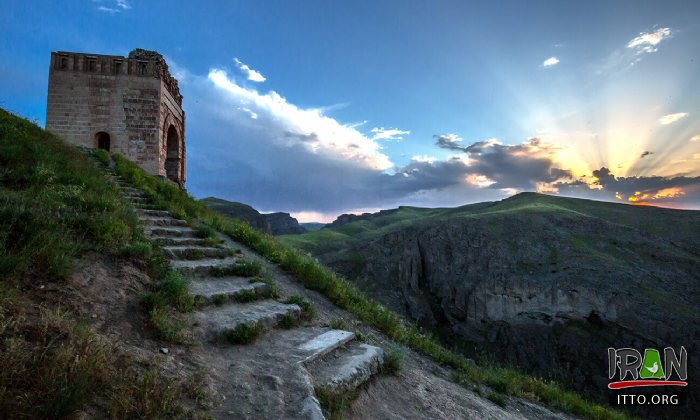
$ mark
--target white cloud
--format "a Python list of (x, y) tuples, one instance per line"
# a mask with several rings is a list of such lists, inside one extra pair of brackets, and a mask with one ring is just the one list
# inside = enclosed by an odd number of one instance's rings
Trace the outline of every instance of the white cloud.
[(543, 62), (543, 66), (546, 67), (554, 66), (560, 62), (558, 58), (556, 57), (550, 57)]
[(257, 119), (259, 115), (248, 108), (244, 107), (239, 107), (236, 109), (238, 109), (246, 113), (250, 116), (251, 119)]
[(680, 113), (668, 114), (659, 119), (659, 122), (663, 125), (667, 125), (678, 121), (683, 118), (687, 116), (689, 114), (686, 112), (682, 112)]
[(115, 14), (123, 11), (131, 9), (130, 4), (125, 0), (120, 0), (108, 1), (104, 2), (103, 0), (93, 0), (94, 3), (103, 3), (107, 5), (101, 5), (96, 8), (100, 11), (111, 14)]
[(410, 135), (410, 131), (406, 130), (392, 129), (386, 129), (383, 127), (378, 128), (374, 127), (376, 128), (371, 129), (371, 133), (373, 133), (372, 140), (393, 140), (400, 141), (404, 139), (402, 135)]
[(208, 78), (220, 92), (228, 94), (231, 100), (243, 110), (245, 108), (250, 115), (255, 114), (257, 118), (265, 114), (265, 119), (274, 121), (277, 126), (281, 126), (282, 132), (276, 141), (289, 147), (301, 146), (314, 153), (331, 155), (337, 158), (350, 160), (370, 168), (384, 170), (393, 166), (388, 157), (379, 151), (379, 145), (356, 130), (322, 114), (319, 109), (302, 109), (288, 102), (276, 92), (271, 91), (263, 95), (254, 90), (243, 88), (230, 79), (224, 70), (215, 69), (209, 72)]
[(660, 28), (653, 32), (641, 33), (627, 44), (627, 48), (635, 49), (639, 53), (652, 53), (657, 51), (657, 45), (663, 40), (671, 36), (671, 28)]
[(251, 81), (260, 83), (265, 81), (266, 79), (261, 73), (257, 71), (252, 69), (247, 65), (241, 62), (238, 58), (234, 58), (234, 60), (239, 69), (246, 75), (247, 79)]
[(692, 142), (700, 142), (700, 134), (698, 134), (694, 136), (689, 140)]

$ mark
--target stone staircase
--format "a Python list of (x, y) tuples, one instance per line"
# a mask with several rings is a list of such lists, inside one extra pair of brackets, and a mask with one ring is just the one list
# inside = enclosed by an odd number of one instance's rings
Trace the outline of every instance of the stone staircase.
[[(172, 268), (178, 269), (191, 279), (190, 292), (199, 304), (198, 309), (193, 316), (196, 321), (196, 332), (203, 342), (216, 349), (235, 345), (231, 339), (248, 327), (264, 331), (257, 341), (269, 346), (272, 355), (284, 354), (282, 361), (292, 365), (290, 370), (296, 372), (305, 385), (295, 388), (301, 395), (289, 397), (298, 406), (291, 411), (297, 415), (290, 415), (288, 406), (284, 418), (325, 418), (314, 390), (321, 390), (328, 393), (341, 394), (353, 391), (380, 371), (385, 357), (382, 349), (359, 341), (353, 332), (312, 325), (301, 321), (302, 309), (299, 305), (272, 298), (272, 286), (255, 278), (249, 278), (227, 273), (235, 273), (245, 261), (237, 243), (217, 233), (221, 245), (212, 247), (212, 241), (201, 238), (198, 231), (189, 225), (187, 221), (176, 218), (152, 204), (143, 191), (132, 187), (107, 167), (106, 173), (134, 208), (148, 238), (161, 244), (164, 254)], [(216, 417), (237, 417), (237, 413), (226, 411)], [(297, 326), (290, 330), (289, 324)]]

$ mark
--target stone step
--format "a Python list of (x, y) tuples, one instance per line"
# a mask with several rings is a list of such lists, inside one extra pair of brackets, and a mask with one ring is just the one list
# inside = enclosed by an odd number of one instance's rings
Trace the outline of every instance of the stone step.
[(135, 197), (127, 196), (128, 200), (133, 203), (147, 203), (151, 201), (148, 198), (139, 196), (140, 197)]
[(130, 187), (122, 187), (120, 188), (123, 193), (128, 195), (129, 194), (137, 196), (143, 196), (144, 192), (141, 190), (136, 188)]
[(230, 250), (226, 248), (205, 247), (193, 245), (185, 246), (167, 246), (163, 247), (164, 254), (168, 259), (185, 260), (200, 260), (208, 258), (225, 258), (232, 255)]
[(137, 210), (161, 210), (163, 209), (159, 206), (155, 204), (151, 204), (147, 202), (145, 202), (140, 203), (132, 203), (132, 206)]
[(215, 299), (219, 296), (224, 296), (226, 301), (231, 300), (235, 300), (237, 296), (247, 293), (255, 292), (259, 296), (266, 296), (270, 291), (270, 286), (264, 283), (258, 282), (250, 282), (248, 278), (234, 277), (226, 277), (224, 278), (209, 278), (197, 279), (191, 282), (189, 286), (189, 292), (200, 302), (206, 305), (215, 303)]
[(337, 349), (355, 339), (355, 334), (352, 332), (341, 330), (333, 330), (335, 329), (326, 331), (319, 335), (299, 345), (298, 349), (303, 358), (302, 363), (308, 364), (325, 355)]
[(164, 217), (171, 217), (171, 215), (168, 211), (162, 210), (139, 209), (138, 212), (140, 216)]
[(237, 258), (233, 257), (218, 259), (184, 260), (171, 260), (170, 264), (172, 268), (182, 271), (185, 275), (192, 276), (197, 276), (201, 277), (210, 276), (218, 272), (234, 269), (239, 263)]
[(140, 221), (145, 225), (156, 226), (187, 226), (187, 221), (179, 219), (172, 217), (139, 217)]
[(362, 342), (354, 341), (326, 355), (307, 365), (315, 386), (333, 393), (344, 393), (355, 389), (381, 370), (384, 360), (384, 353), (382, 349)]
[(263, 300), (249, 303), (233, 303), (199, 312), (194, 315), (207, 338), (231, 342), (231, 335), (235, 333), (236, 328), (242, 325), (257, 326), (264, 330), (275, 328), (287, 315), (298, 319), (302, 310), (297, 304), (285, 304), (272, 300)]
[(196, 237), (189, 237), (167, 236), (163, 236), (150, 236), (150, 239), (158, 243), (163, 246), (174, 246), (197, 245), (201, 245), (204, 240)]
[(145, 232), (147, 236), (152, 237), (167, 237), (190, 238), (198, 238), (197, 233), (193, 228), (189, 227), (161, 226), (146, 226)]

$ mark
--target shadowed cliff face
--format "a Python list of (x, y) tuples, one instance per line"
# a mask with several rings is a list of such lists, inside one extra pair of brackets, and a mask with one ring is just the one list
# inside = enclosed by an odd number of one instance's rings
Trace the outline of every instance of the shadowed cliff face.
[[(347, 241), (342, 249), (317, 255), (327, 264), (351, 278), (377, 299), (439, 334), (445, 341), (460, 347), (473, 356), (516, 365), (535, 374), (555, 378), (591, 395), (602, 398), (607, 394), (607, 347), (661, 348), (685, 346), (692, 358), (700, 351), (697, 323), (700, 304), (700, 251), (693, 242), (681, 241), (670, 230), (667, 237), (650, 234), (641, 229), (570, 212), (539, 212), (523, 211), (468, 217), (455, 217), (405, 226), (361, 242)], [(700, 377), (699, 365), (690, 361), (690, 377)]]
[(306, 232), (306, 229), (299, 225), (298, 221), (287, 213), (280, 212), (264, 214), (259, 212), (251, 206), (241, 203), (229, 201), (212, 197), (201, 200), (208, 206), (220, 213), (229, 217), (245, 221), (253, 227), (265, 233), (269, 233), (273, 235), (298, 234)]

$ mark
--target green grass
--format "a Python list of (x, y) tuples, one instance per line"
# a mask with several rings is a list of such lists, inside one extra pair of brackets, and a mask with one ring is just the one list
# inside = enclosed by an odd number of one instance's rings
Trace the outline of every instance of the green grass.
[(299, 320), (297, 317), (292, 314), (286, 313), (281, 319), (279, 323), (280, 328), (289, 329), (297, 327), (299, 324)]
[(301, 318), (306, 321), (310, 321), (315, 318), (316, 314), (316, 309), (312, 302), (305, 298), (301, 296), (297, 295), (293, 295), (286, 299), (284, 303), (289, 304), (294, 304), (298, 305), (301, 309)]
[(221, 306), (229, 301), (229, 296), (225, 294), (216, 294), (212, 299), (212, 303), (217, 306)]
[[(454, 378), (465, 385), (473, 383), (504, 387), (507, 394), (525, 398), (571, 414), (593, 419), (611, 418), (622, 419), (627, 416), (604, 405), (591, 402), (576, 393), (564, 389), (556, 383), (533, 377), (511, 369), (471, 365), (466, 357), (442, 346), (436, 338), (424, 334), (415, 326), (400, 319), (398, 315), (363, 294), (349, 282), (326, 268), (307, 253), (285, 245), (273, 237), (254, 230), (246, 223), (221, 216), (176, 187), (159, 181), (120, 156), (114, 156), (118, 174), (139, 188), (143, 189), (155, 203), (176, 215), (193, 221), (198, 220), (242, 243), (295, 277), (301, 283), (308, 288), (322, 293), (337, 306), (352, 313), (361, 320), (379, 329), (396, 342), (431, 357), (437, 362), (455, 369), (459, 374)], [(436, 217), (444, 217), (440, 213), (445, 209), (426, 209), (402, 208), (398, 213), (403, 219), (398, 221), (409, 223), (416, 213), (431, 213)], [(484, 203), (470, 207), (481, 212), (493, 204)], [(403, 217), (401, 212), (412, 213)], [(318, 234), (314, 232), (302, 236)]]
[(281, 293), (279, 286), (276, 283), (270, 276), (266, 275), (259, 275), (259, 276), (252, 278), (249, 280), (252, 284), (257, 282), (262, 283), (268, 286), (265, 292), (260, 295), (264, 298), (269, 298), (276, 299), (280, 297)]
[(233, 330), (225, 332), (225, 340), (232, 344), (252, 344), (262, 333), (263, 329), (261, 325), (257, 323), (252, 323), (250, 324), (238, 324)]
[[(37, 284), (53, 283), (60, 289), (73, 273), (76, 259), (86, 254), (101, 255), (115, 261), (140, 260), (150, 273), (160, 276), (166, 271), (164, 263), (155, 256), (153, 247), (145, 240), (136, 215), (120, 195), (118, 190), (97, 167), (109, 163), (109, 155), (103, 151), (94, 151), (95, 163), (84, 153), (34, 124), (0, 109), (0, 412), (6, 418), (71, 418), (82, 412), (99, 418), (170, 418), (186, 416), (177, 380), (168, 380), (159, 366), (144, 372), (139, 363), (119, 345), (96, 333), (92, 328), (77, 321), (72, 312), (62, 310), (51, 300), (43, 303), (33, 292)], [(60, 298), (70, 308), (72, 292), (68, 291)]]
[(89, 405), (97, 417), (112, 418), (171, 418), (185, 415), (185, 410), (181, 405), (181, 390), (176, 381), (163, 376), (160, 368), (156, 366), (144, 372), (133, 368), (139, 365), (130, 355), (104, 337), (97, 334), (90, 328), (75, 321), (68, 312), (36, 305), (22, 298), (17, 291), (0, 283), (0, 379), (0, 412), (9, 418), (70, 418)]
[(30, 122), (0, 110), (0, 278), (13, 282), (30, 274), (37, 274), (45, 278), (61, 279), (70, 275), (74, 258), (89, 250), (112, 252), (140, 235), (137, 219), (128, 206), (120, 200), (116, 187), (112, 186), (93, 163), (77, 150)]
[(386, 353), (383, 367), (383, 371), (389, 374), (394, 375), (398, 375), (404, 367), (407, 354), (406, 350), (399, 346), (393, 346)]
[(489, 393), (486, 398), (497, 405), (501, 407), (506, 407), (506, 405), (507, 401), (505, 396), (501, 394), (495, 393)]
[(239, 260), (238, 264), (228, 267), (213, 267), (211, 271), (212, 276), (217, 277), (233, 276), (248, 277), (256, 277), (260, 275), (262, 271), (262, 265), (259, 261), (249, 260)]
[(357, 398), (359, 394), (358, 390), (354, 390), (350, 392), (336, 393), (338, 392), (332, 392), (316, 386), (315, 393), (324, 411), (324, 414), (328, 420), (343, 420), (343, 414), (347, 405)]

